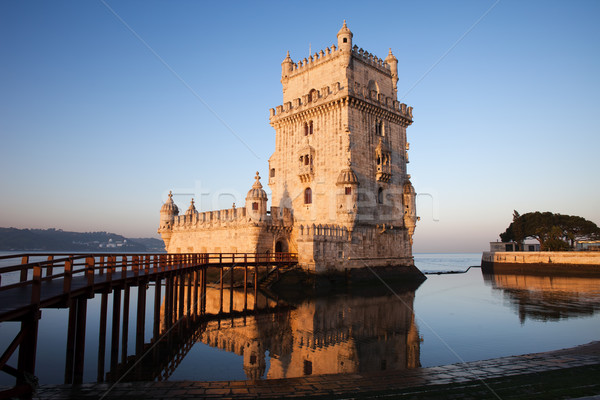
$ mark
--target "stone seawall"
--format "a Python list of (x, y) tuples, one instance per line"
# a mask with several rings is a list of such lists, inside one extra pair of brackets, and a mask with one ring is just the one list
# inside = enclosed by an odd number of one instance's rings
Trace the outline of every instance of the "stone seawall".
[(600, 252), (483, 252), (481, 264), (483, 273), (509, 273), (543, 275), (549, 274), (558, 275), (567, 275), (600, 276)]

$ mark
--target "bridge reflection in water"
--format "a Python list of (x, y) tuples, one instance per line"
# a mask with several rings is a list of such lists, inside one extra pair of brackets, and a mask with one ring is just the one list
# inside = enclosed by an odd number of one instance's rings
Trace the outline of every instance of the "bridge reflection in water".
[[(167, 380), (197, 341), (242, 357), (244, 375), (250, 380), (298, 377), (308, 375), (362, 372), (391, 369), (398, 370), (419, 367), (420, 338), (414, 320), (413, 305), (415, 288), (395, 288), (398, 296), (391, 294), (355, 293), (308, 300), (300, 304), (292, 305), (259, 292), (256, 300), (257, 308), (243, 310), (248, 300), (242, 289), (225, 290), (222, 303), (220, 289), (208, 286), (206, 294), (205, 314), (197, 317), (182, 317), (172, 329), (162, 326), (164, 332), (157, 345), (154, 340), (144, 345), (149, 348), (113, 368), (107, 375), (107, 380)], [(167, 312), (161, 307), (161, 316)], [(388, 291), (381, 286), (380, 292)], [(184, 295), (183, 302), (188, 302)]]

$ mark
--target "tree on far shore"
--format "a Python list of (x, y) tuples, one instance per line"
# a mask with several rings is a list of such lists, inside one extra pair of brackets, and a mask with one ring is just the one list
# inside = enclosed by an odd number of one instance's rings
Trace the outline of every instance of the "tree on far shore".
[(513, 220), (504, 233), (499, 234), (502, 242), (508, 242), (513, 241), (517, 243), (518, 250), (521, 250), (523, 241), (528, 238), (532, 238), (538, 240), (542, 251), (563, 251), (573, 249), (577, 240), (595, 240), (600, 239), (600, 228), (594, 223), (581, 217), (551, 213), (552, 212), (532, 212), (521, 215), (515, 210), (513, 214)]

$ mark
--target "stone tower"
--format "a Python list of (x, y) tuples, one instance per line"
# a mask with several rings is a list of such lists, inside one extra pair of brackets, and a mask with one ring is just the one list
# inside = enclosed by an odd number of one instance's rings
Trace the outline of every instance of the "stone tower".
[(354, 45), (352, 33), (345, 22), (337, 35), (337, 43), (295, 63), (288, 53), (282, 63), (283, 104), (270, 111), (270, 123), (276, 131), (275, 151), (269, 160), (269, 185), (272, 191), (272, 205), (293, 210), (294, 222), (291, 238), (291, 251), (297, 250), (300, 264), (317, 272), (366, 267), (387, 267), (413, 264), (411, 245), (416, 222), (415, 195), (407, 170), (408, 163), (406, 129), (412, 122), (412, 108), (397, 102), (398, 61), (390, 51), (384, 60)]

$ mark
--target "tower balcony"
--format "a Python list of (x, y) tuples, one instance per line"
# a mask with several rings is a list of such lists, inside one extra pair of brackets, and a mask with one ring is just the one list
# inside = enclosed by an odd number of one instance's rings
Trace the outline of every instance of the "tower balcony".
[(377, 165), (376, 178), (377, 181), (382, 182), (389, 182), (391, 178), (391, 166), (389, 165), (383, 165), (379, 164), (381, 165)]
[(311, 182), (314, 176), (314, 169), (313, 165), (301, 165), (299, 168), (298, 174), (301, 181), (302, 182)]

